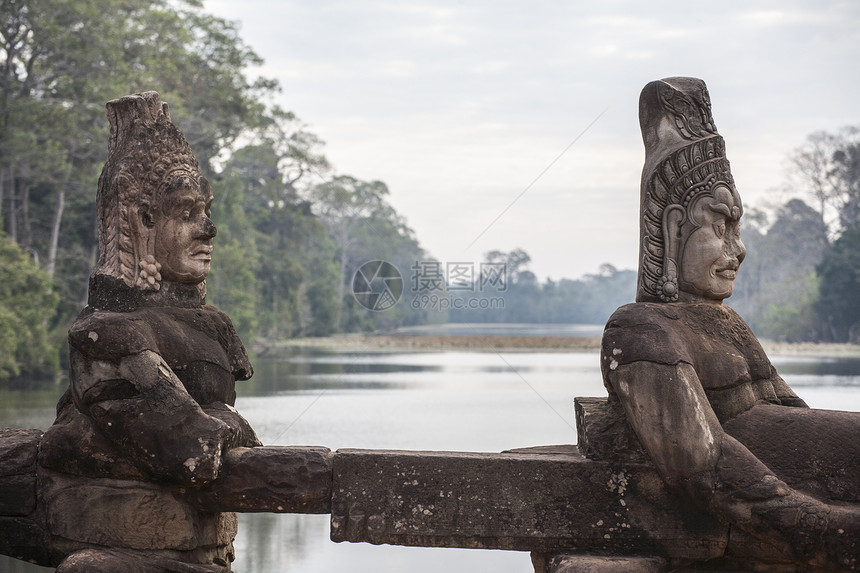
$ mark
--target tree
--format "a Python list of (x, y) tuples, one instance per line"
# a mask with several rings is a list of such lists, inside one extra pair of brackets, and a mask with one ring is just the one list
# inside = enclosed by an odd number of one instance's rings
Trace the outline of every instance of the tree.
[(834, 243), (832, 247), (824, 256), (817, 268), (820, 279), (820, 296), (815, 305), (816, 310), (827, 326), (827, 333), (832, 341), (860, 343), (860, 226), (855, 226), (844, 230), (841, 236)]
[[(325, 165), (325, 158), (311, 147), (317, 143), (314, 137), (293, 137), (283, 128), (281, 142), (261, 137), (260, 143), (246, 146), (234, 153), (226, 163), (216, 186), (219, 191), (213, 211), (219, 230), (219, 256), (213, 260), (213, 274), (209, 282), (213, 302), (229, 313), (239, 317), (239, 331), (248, 338), (258, 333), (274, 339), (303, 334), (330, 334), (336, 327), (334, 320), (336, 302), (335, 295), (337, 279), (333, 244), (324, 225), (311, 211), (310, 203), (300, 198), (298, 186), (306, 173)], [(315, 158), (316, 168), (309, 168), (309, 157)]]
[(837, 235), (840, 229), (860, 224), (860, 126), (848, 126), (834, 134), (821, 131), (809, 135), (807, 141), (790, 156), (791, 169), (789, 173), (792, 187), (812, 196), (817, 202), (821, 219), (829, 228), (831, 236)]
[[(71, 263), (76, 279), (80, 268), (88, 266), (95, 252), (93, 196), (108, 134), (103, 105), (107, 100), (138, 91), (158, 88), (164, 100), (171, 103), (174, 121), (182, 127), (206, 174), (213, 175), (213, 158), (234, 143), (241, 133), (263, 124), (265, 96), (278, 89), (276, 83), (263, 79), (250, 82), (245, 69), (262, 61), (239, 40), (236, 25), (204, 13), (198, 0), (73, 0), (0, 0), (3, 16), (0, 26), (0, 204), (7, 233), (15, 242), (33, 254), (51, 275)], [(70, 307), (79, 305), (81, 288), (77, 288)], [(62, 224), (70, 216), (74, 225)]]
[(45, 271), (38, 269), (30, 257), (19, 248), (4, 234), (0, 233), (0, 380), (11, 378), (50, 378), (55, 375), (58, 365), (58, 353), (51, 348), (48, 326), (56, 311), (57, 295), (52, 289), (51, 280)]
[[(0, 0), (0, 227), (53, 281), (60, 300), (56, 316), (48, 327), (59, 346), (60, 335), (86, 300), (88, 275), (97, 255), (94, 197), (108, 135), (103, 103), (126, 94), (155, 89), (170, 104), (172, 120), (182, 129), (214, 191), (213, 215), (220, 230), (209, 285), (210, 300), (232, 314), (239, 330), (250, 339), (256, 332), (271, 337), (331, 333), (339, 327), (348, 275), (358, 260), (372, 254), (409, 266), (422, 252), (412, 232), (383, 198), (388, 191), (382, 182), (363, 182), (347, 177), (327, 179), (329, 168), (320, 140), (291, 113), (269, 103), (280, 88), (275, 80), (248, 78), (248, 69), (263, 62), (240, 40), (236, 25), (206, 13), (200, 0)], [(402, 309), (363, 320), (362, 327), (379, 327), (418, 319), (416, 313), (405, 315)], [(345, 222), (349, 237), (338, 252), (334, 238), (335, 221)], [(328, 226), (312, 210), (312, 199), (317, 200)], [(324, 189), (346, 189), (346, 195), (324, 196)]]
[(476, 309), (456, 309), (449, 312), (450, 322), (537, 323), (572, 324), (603, 324), (619, 306), (633, 301), (636, 282), (636, 272), (631, 270), (620, 270), (608, 263), (601, 265), (597, 274), (589, 274), (580, 279), (563, 279), (556, 281), (548, 278), (542, 285), (527, 267), (532, 259), (522, 248), (507, 253), (496, 250), (484, 254), (485, 262), (505, 264), (506, 286), (505, 291), (497, 292), (491, 289), (476, 294), (478, 298), (500, 297), (505, 301), (503, 306), (486, 304)]
[(828, 248), (827, 229), (818, 212), (799, 199), (791, 199), (777, 210), (773, 224), (764, 231), (759, 226), (764, 217), (759, 216), (743, 227), (742, 238), (747, 248), (747, 255), (741, 265), (733, 296), (727, 302), (743, 316), (758, 335), (775, 340), (814, 340), (821, 336), (816, 314), (812, 309), (818, 286), (815, 270)]
[[(343, 320), (345, 298), (353, 272), (366, 260), (368, 249), (360, 247), (367, 245), (369, 237), (379, 239), (369, 243), (383, 243), (383, 234), (378, 224), (395, 218), (394, 212), (385, 199), (389, 192), (387, 186), (381, 181), (362, 181), (350, 176), (338, 176), (315, 187), (311, 193), (317, 212), (325, 223), (336, 246), (339, 266), (337, 288), (338, 309), (336, 315), (336, 323), (340, 325)], [(378, 251), (370, 256), (374, 259), (384, 259)], [(363, 237), (365, 245), (360, 245)]]
[[(170, 103), (174, 122), (182, 128), (207, 176), (213, 180), (216, 196), (220, 194), (218, 168), (242, 134), (268, 134), (289, 123), (290, 114), (265, 104), (278, 89), (277, 83), (266, 79), (248, 80), (248, 69), (262, 60), (240, 40), (236, 24), (204, 13), (200, 0), (0, 0), (0, 226), (54, 281), (60, 300), (52, 330), (61, 334), (86, 300), (88, 275), (97, 255), (94, 196), (109, 134), (103, 103), (129, 93), (155, 89)], [(253, 260), (256, 255), (250, 244), (241, 244), (224, 240), (224, 260)], [(236, 288), (228, 289), (225, 279), (219, 294), (240, 304), (244, 273), (236, 271), (229, 277)], [(252, 330), (255, 320), (247, 314), (239, 320)]]

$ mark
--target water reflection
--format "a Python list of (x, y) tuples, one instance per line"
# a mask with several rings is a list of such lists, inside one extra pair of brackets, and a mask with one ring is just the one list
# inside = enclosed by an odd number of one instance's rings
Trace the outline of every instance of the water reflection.
[(56, 405), (65, 388), (58, 386), (51, 386), (50, 388), (34, 389), (20, 389), (0, 388), (0, 427), (29, 428), (47, 429), (53, 422), (56, 415)]
[[(291, 392), (282, 390), (296, 381), (273, 382), (276, 396), (244, 398), (240, 408), (251, 420), (267, 443), (313, 443), (335, 448), (350, 447), (492, 451), (532, 445), (575, 442), (571, 404), (574, 396), (604, 395), (596, 354), (548, 353), (414, 353), (393, 354), (317, 352), (310, 356), (294, 355), (293, 361), (327, 367), (292, 371), (304, 388), (316, 388), (318, 392)], [(318, 571), (396, 571), (491, 570), (511, 573), (531, 570), (524, 554), (338, 545), (328, 542), (328, 522), (319, 516), (266, 516), (290, 531), (302, 531), (296, 540), (302, 549), (268, 538), (251, 524), (258, 516), (243, 515), (237, 547), (240, 566), (247, 555), (266, 554), (288, 568)], [(860, 395), (852, 392), (860, 367), (857, 361), (776, 360), (787, 379), (813, 407), (860, 409)], [(276, 565), (254, 560), (248, 571), (279, 571)], [(356, 386), (375, 379), (379, 386), (357, 392)], [(793, 374), (817, 369), (820, 375)], [(282, 414), (273, 418), (272, 409)], [(829, 373), (844, 372), (845, 377)]]
[(835, 383), (840, 384), (856, 384), (860, 378), (860, 358), (820, 358), (798, 357), (774, 357), (772, 362), (782, 376), (800, 374), (820, 376), (832, 376), (829, 382), (823, 384)]
[(549, 336), (572, 337), (601, 337), (605, 325), (572, 324), (500, 323), (444, 323), (398, 328), (392, 333), (401, 336)]
[[(265, 444), (322, 445), (334, 449), (347, 447), (476, 451), (497, 451), (518, 447), (576, 442), (572, 403), (575, 396), (604, 396), (597, 353), (546, 352), (507, 353), (483, 352), (341, 352), (317, 349), (294, 349), (279, 358), (255, 359), (255, 378), (239, 385), (238, 409), (248, 418)], [(242, 514), (237, 545), (236, 571), (251, 573), (289, 571), (418, 572), (489, 570), (501, 573), (530, 571), (531, 567), (527, 553), (382, 547), (361, 544), (334, 544), (328, 540), (328, 516)], [(774, 363), (783, 376), (812, 407), (860, 411), (860, 359), (807, 359), (772, 357)], [(0, 426), (47, 428), (53, 422), (55, 405), (61, 388), (26, 392), (0, 389)], [(0, 571), (27, 572), (46, 570), (0, 557)]]

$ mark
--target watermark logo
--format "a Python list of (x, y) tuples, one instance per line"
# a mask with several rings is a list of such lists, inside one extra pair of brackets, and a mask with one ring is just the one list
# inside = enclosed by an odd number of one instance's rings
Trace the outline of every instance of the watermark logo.
[(382, 311), (390, 309), (399, 301), (403, 293), (404, 281), (398, 269), (389, 262), (381, 260), (365, 262), (356, 272), (353, 278), (352, 285), (353, 294), (357, 302), (366, 309), (374, 311)]
[[(507, 289), (506, 263), (484, 262), (478, 264), (470, 262), (443, 262), (432, 260), (423, 260), (414, 262), (410, 269), (411, 307), (416, 310), (420, 309), (441, 311), (448, 310), (487, 310), (504, 308), (505, 300), (503, 296), (490, 296), (504, 293)], [(398, 269), (388, 261), (374, 260), (363, 264), (354, 275), (352, 286), (354, 296), (362, 307), (375, 311), (384, 311), (396, 305), (404, 293), (404, 281)]]

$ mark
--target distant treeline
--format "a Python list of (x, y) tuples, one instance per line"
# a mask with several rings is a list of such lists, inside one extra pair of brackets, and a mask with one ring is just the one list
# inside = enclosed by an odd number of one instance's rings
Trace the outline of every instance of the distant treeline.
[(447, 293), (448, 321), (462, 323), (544, 323), (567, 324), (604, 324), (617, 307), (634, 301), (637, 275), (634, 270), (619, 270), (610, 264), (601, 265), (598, 273), (586, 275), (580, 279), (546, 279), (542, 284), (527, 267), (531, 257), (520, 248), (508, 253), (496, 251), (485, 254), (485, 261), (503, 264), (506, 282), (504, 290), (491, 287), (475, 292), (464, 292), (450, 289)]
[[(104, 102), (127, 94), (156, 89), (171, 106), (172, 121), (183, 130), (214, 190), (213, 214), (218, 230), (207, 299), (230, 314), (245, 341), (394, 328), (431, 322), (458, 321), (601, 323), (617, 305), (633, 300), (635, 275), (608, 265), (581, 279), (538, 282), (529, 269), (525, 251), (487, 253), (488, 280), (474, 294), (456, 293), (458, 299), (493, 306), (486, 309), (456, 308), (446, 293), (411, 285), (417, 267), (441, 264), (424, 251), (404, 219), (389, 204), (386, 184), (335, 173), (323, 151), (323, 143), (292, 113), (273, 104), (281, 86), (268, 78), (249, 79), (249, 70), (263, 62), (238, 36), (236, 24), (207, 14), (199, 2), (100, 0), (22, 0), (2, 3), (3, 24), (0, 28), (0, 299), (0, 380), (51, 378), (64, 366), (66, 330), (86, 302), (88, 276), (97, 258), (95, 199), (98, 176), (106, 155), (108, 131)], [(740, 305), (745, 304), (754, 327), (776, 338), (845, 340), (858, 334), (858, 291), (858, 149), (856, 129), (834, 135), (816, 134), (798, 158), (808, 158), (801, 186), (820, 201), (817, 212), (799, 202), (778, 210), (773, 227), (759, 214), (748, 231), (750, 282), (739, 279)], [(363, 262), (384, 259), (402, 272), (402, 300), (385, 311), (369, 311), (352, 295), (353, 277)]]

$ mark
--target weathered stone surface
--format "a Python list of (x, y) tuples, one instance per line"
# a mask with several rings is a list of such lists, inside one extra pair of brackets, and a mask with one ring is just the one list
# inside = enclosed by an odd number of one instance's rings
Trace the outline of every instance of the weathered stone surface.
[[(724, 424), (724, 431), (745, 445), (781, 479), (791, 486), (823, 499), (847, 502), (860, 501), (860, 482), (857, 478), (855, 460), (860, 460), (860, 418), (851, 412), (808, 409), (788, 409), (769, 404), (761, 404)], [(610, 398), (575, 398), (580, 447), (589, 459), (635, 461), (647, 462), (647, 456), (633, 433), (619, 404)], [(633, 439), (636, 445), (632, 452), (627, 446)]]
[(36, 506), (36, 478), (35, 474), (38, 446), (43, 433), (39, 430), (31, 429), (0, 429), (0, 516), (25, 516), (33, 512)]
[(638, 463), (646, 463), (650, 461), (641, 444), (627, 421), (623, 408), (617, 400), (609, 400), (605, 398), (587, 397), (578, 397), (574, 400), (579, 450), (586, 458), (596, 460), (621, 460)]
[(42, 484), (41, 494), (46, 507), (48, 528), (53, 535), (77, 542), (110, 547), (150, 550), (165, 549), (187, 551), (203, 546), (225, 545), (231, 543), (235, 536), (237, 523), (235, 514), (204, 513), (197, 511), (176, 492), (158, 484), (139, 481), (85, 478), (44, 471), (40, 476)]
[(40, 446), (39, 455), (39, 464), (45, 468), (75, 475), (95, 477), (99, 478), (108, 476), (120, 479), (144, 480), (148, 477), (124, 452), (99, 431), (92, 421), (71, 404), (71, 397), (68, 396), (69, 405), (62, 405), (58, 408), (59, 414), (54, 424), (45, 434)]
[(0, 429), (0, 477), (32, 473), (35, 467), (39, 442), (42, 436), (42, 431), (35, 429), (7, 429)]
[(33, 519), (21, 517), (10, 517), (0, 516), (0, 554), (10, 556), (14, 558), (46, 566), (57, 564), (51, 561), (49, 547), (49, 538), (45, 530)]
[(785, 408), (763, 403), (725, 423), (724, 430), (747, 447), (762, 462), (790, 486), (808, 493), (820, 499), (856, 503), (860, 501), (860, 417), (857, 413), (801, 408)]
[(669, 303), (636, 303), (623, 306), (616, 310), (607, 323), (602, 343), (601, 367), (609, 393), (614, 398), (620, 396), (609, 379), (614, 371), (637, 362), (670, 366), (685, 364), (691, 365), (699, 378), (698, 384), (704, 390), (710, 407), (720, 422), (733, 418), (761, 401), (793, 407), (806, 406), (779, 376), (754, 334), (738, 314), (728, 306), (718, 304)]
[(653, 468), (646, 465), (590, 461), (577, 454), (505, 454), (340, 450), (335, 453), (331, 534), (332, 540), (420, 546), (458, 547), (540, 551), (597, 550), (626, 554), (644, 552), (657, 555), (670, 554), (692, 559), (706, 559), (723, 554), (728, 538), (728, 530), (672, 497)]
[(34, 511), (36, 506), (36, 489), (37, 485), (36, 481), (35, 472), (30, 475), (21, 475), (0, 477), (0, 516), (24, 516), (28, 515)]
[(660, 558), (646, 557), (597, 556), (591, 555), (560, 554), (547, 557), (534, 554), (532, 558), (535, 568), (535, 573), (664, 573), (668, 570), (666, 561)]
[(75, 552), (64, 559), (57, 569), (57, 573), (218, 573), (224, 573), (230, 571), (228, 566), (214, 564), (210, 565), (192, 564), (156, 554), (114, 549), (85, 549)]
[(331, 504), (332, 462), (333, 455), (328, 448), (318, 447), (271, 447), (239, 448), (232, 450), (225, 456), (220, 478), (206, 488), (187, 492), (199, 507), (212, 511), (264, 512), (287, 513), (330, 513)]

